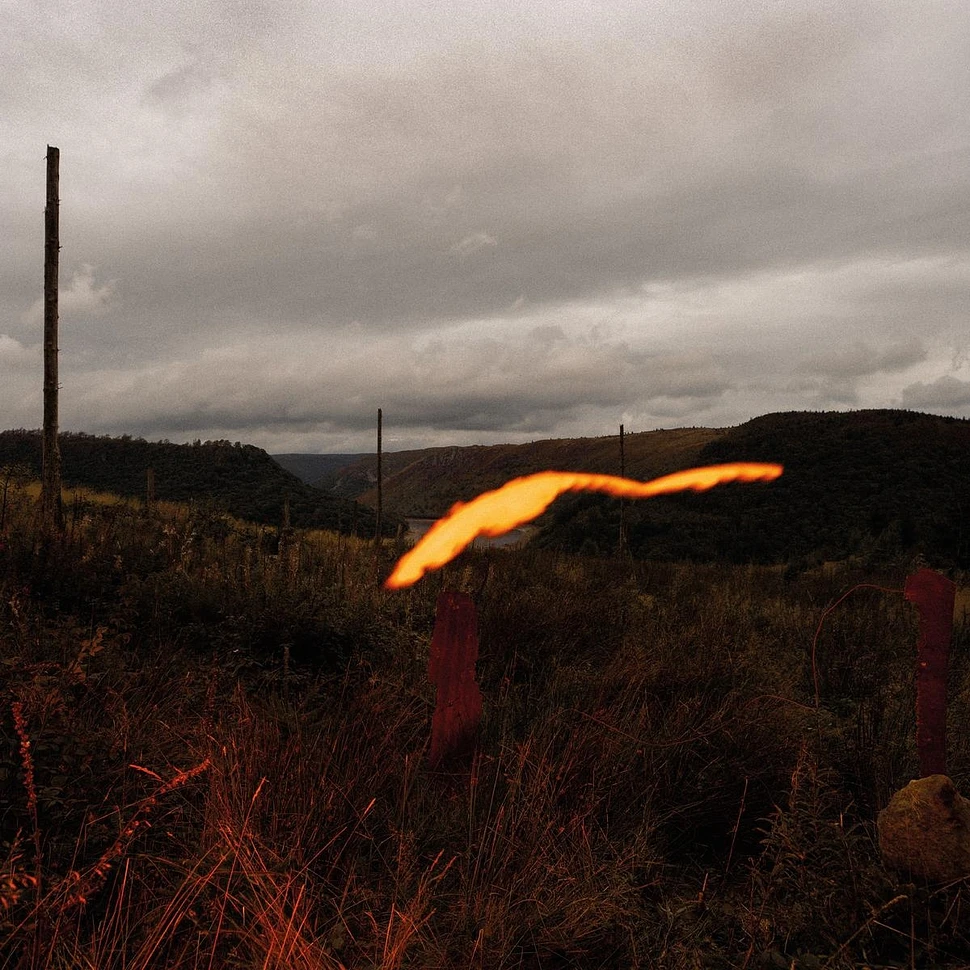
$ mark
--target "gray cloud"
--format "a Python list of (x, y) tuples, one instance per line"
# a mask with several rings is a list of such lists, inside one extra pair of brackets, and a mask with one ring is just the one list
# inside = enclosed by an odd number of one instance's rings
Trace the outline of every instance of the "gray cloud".
[[(66, 288), (62, 286), (58, 286), (58, 314), (70, 317), (103, 316), (111, 309), (116, 297), (116, 288), (114, 280), (99, 284), (95, 282), (95, 269), (89, 264), (84, 264), (72, 273), (70, 282)], [(44, 299), (41, 295), (22, 316), (22, 323), (28, 327), (36, 327), (44, 322)]]
[(941, 410), (948, 411), (952, 409), (963, 410), (970, 406), (970, 380), (962, 380), (949, 375), (943, 375), (931, 383), (917, 382), (903, 389), (901, 397), (902, 407), (933, 411)]
[(928, 355), (921, 341), (913, 339), (885, 346), (874, 346), (869, 343), (857, 340), (846, 346), (830, 349), (806, 359), (802, 367), (807, 371), (837, 379), (859, 378), (884, 372), (903, 371), (926, 360)]
[(247, 439), (275, 450), (369, 448), (371, 411), (383, 405), (403, 444), (599, 433), (605, 426), (736, 423), (762, 411), (797, 407), (916, 406), (970, 415), (960, 388), (970, 377), (964, 332), (970, 289), (970, 102), (970, 10), (942, 0), (913, 7), (841, 0), (591, 5), (574, 0), (440, 7), (283, 0), (178, 7), (86, 0), (10, 9), (7, 55), (0, 66), (0, 135), (6, 179), (0, 194), (0, 425), (38, 424), (44, 144), (61, 147), (63, 422), (86, 430)]
[[(237, 434), (248, 427), (364, 431), (372, 427), (375, 408), (381, 405), (399, 431), (452, 427), (460, 431), (554, 432), (558, 422), (577, 418), (585, 409), (616, 410), (631, 398), (662, 402), (666, 408), (676, 401), (698, 403), (719, 397), (728, 385), (724, 374), (704, 355), (645, 355), (623, 344), (595, 339), (552, 338), (540, 330), (505, 339), (432, 336), (422, 347), (376, 342), (360, 348), (344, 342), (339, 355), (327, 355), (324, 340), (301, 341), (306, 363), (298, 369), (290, 363), (298, 352), (293, 346), (275, 347), (269, 342), (143, 368), (135, 373), (96, 371), (64, 398), (88, 426), (104, 432), (116, 429), (118, 408), (124, 408), (139, 433), (165, 435), (213, 426)], [(254, 364), (260, 377), (253, 381), (246, 378), (239, 363)]]

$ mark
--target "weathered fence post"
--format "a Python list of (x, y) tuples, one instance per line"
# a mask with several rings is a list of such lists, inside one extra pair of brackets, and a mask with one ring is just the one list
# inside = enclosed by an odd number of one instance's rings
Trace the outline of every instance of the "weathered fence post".
[(920, 617), (920, 638), (917, 649), (917, 747), (921, 777), (937, 774), (946, 774), (946, 720), (948, 663), (953, 621), (955, 586), (949, 579), (929, 569), (923, 568), (906, 579), (904, 597), (916, 606)]
[(43, 526), (47, 532), (61, 531), (63, 527), (60, 460), (58, 436), (58, 295), (59, 231), (59, 149), (48, 145), (45, 222), (44, 330), (43, 434), (42, 439), (42, 494), (41, 498)]
[(471, 597), (465, 593), (444, 591), (437, 596), (436, 619), (432, 640), (428, 671), (429, 678), (437, 687), (436, 707), (433, 716), (429, 763), (433, 769), (445, 762), (470, 755), (475, 747), (478, 727), (482, 712), (482, 697), (476, 681), (475, 668), (478, 656), (478, 639), (476, 610)]

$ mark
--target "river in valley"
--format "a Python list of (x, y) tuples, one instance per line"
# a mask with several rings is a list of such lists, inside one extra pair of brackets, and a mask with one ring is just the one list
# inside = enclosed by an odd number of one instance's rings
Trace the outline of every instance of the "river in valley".
[[(525, 544), (535, 531), (535, 527), (526, 526), (517, 528), (497, 537), (480, 537), (475, 540), (473, 545), (480, 548), (489, 547), (497, 548), (502, 547), (513, 547)], [(418, 541), (431, 527), (437, 520), (433, 518), (407, 518), (408, 531), (406, 535), (407, 541), (412, 544)]]

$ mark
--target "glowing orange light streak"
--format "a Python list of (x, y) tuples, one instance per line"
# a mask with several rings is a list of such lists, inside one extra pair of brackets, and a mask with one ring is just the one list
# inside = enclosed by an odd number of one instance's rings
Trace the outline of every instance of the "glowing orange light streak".
[(446, 517), (437, 521), (411, 550), (401, 557), (384, 585), (391, 589), (403, 588), (417, 582), (426, 572), (442, 567), (479, 536), (497, 537), (539, 516), (560, 494), (572, 491), (604, 492), (617, 497), (644, 498), (687, 490), (702, 491), (729, 481), (769, 481), (781, 476), (783, 468), (777, 464), (733, 463), (685, 470), (646, 482), (602, 474), (546, 471), (512, 480), (498, 489), (481, 494), (468, 503), (456, 503)]

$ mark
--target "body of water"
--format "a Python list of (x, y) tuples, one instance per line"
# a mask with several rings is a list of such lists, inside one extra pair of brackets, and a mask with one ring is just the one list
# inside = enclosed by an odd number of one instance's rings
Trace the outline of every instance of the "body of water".
[[(497, 537), (480, 537), (472, 544), (477, 547), (512, 547), (524, 544), (535, 531), (534, 527), (526, 526), (517, 528)], [(407, 518), (408, 531), (406, 537), (411, 544), (417, 542), (431, 527), (437, 520), (433, 518)]]

